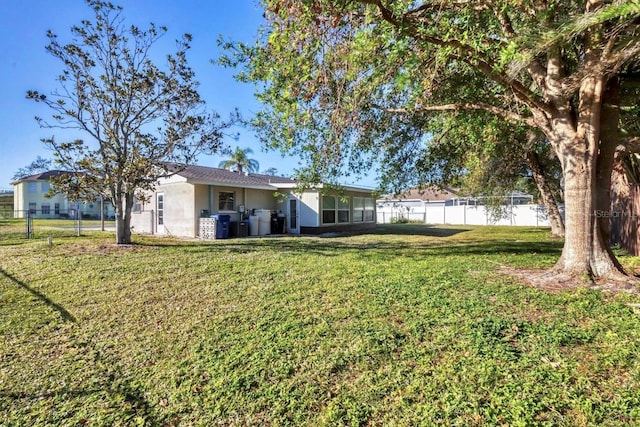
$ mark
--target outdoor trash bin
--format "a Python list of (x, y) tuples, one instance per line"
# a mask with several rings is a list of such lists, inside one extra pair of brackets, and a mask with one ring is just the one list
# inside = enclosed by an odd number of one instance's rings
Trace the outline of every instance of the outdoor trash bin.
[(225, 239), (229, 238), (230, 219), (230, 215), (218, 214), (213, 216), (215, 220), (215, 239)]
[(259, 228), (260, 218), (257, 216), (250, 216), (249, 219), (249, 228), (250, 236), (258, 236), (259, 234)]

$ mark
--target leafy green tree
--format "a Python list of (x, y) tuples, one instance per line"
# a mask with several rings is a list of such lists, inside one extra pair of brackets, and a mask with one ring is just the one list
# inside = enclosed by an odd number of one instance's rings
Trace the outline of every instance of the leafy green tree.
[(253, 150), (249, 148), (242, 149), (237, 146), (235, 150), (231, 155), (229, 159), (221, 161), (219, 164), (219, 168), (229, 169), (240, 173), (247, 172), (257, 172), (259, 169), (259, 162), (249, 157), (249, 154), (253, 154)]
[[(259, 98), (266, 106), (252, 121), (266, 145), (303, 155), (317, 175), (334, 175), (346, 171), (368, 171), (377, 160), (382, 168), (382, 182), (425, 180), (441, 172), (423, 170), (426, 148), (437, 136), (431, 130), (433, 123), (466, 112), (488, 111), (498, 119), (534, 130), (545, 136), (562, 165), (566, 224), (565, 244), (555, 271), (595, 278), (625, 278), (611, 252), (597, 214), (608, 203), (613, 159), (618, 146), (627, 144), (636, 136), (625, 134), (614, 114), (607, 114), (618, 78), (640, 54), (640, 34), (637, 30), (640, 8), (637, 2), (590, 0), (564, 2), (505, 0), (479, 1), (351, 0), (317, 0), (309, 3), (292, 0), (263, 0), (268, 24), (254, 46), (225, 44), (230, 53), (220, 61), (224, 64), (245, 66), (238, 76), (240, 80), (260, 83)], [(513, 140), (513, 151), (526, 152), (520, 141)]]
[[(449, 165), (448, 174), (442, 176), (440, 186), (451, 182), (465, 194), (476, 196), (485, 196), (487, 205), (497, 217), (507, 212), (504, 207), (505, 196), (516, 190), (535, 195), (545, 205), (551, 228), (551, 232), (554, 237), (564, 237), (564, 223), (557, 203), (561, 201), (560, 181), (562, 174), (560, 165), (550, 146), (544, 137), (528, 128), (497, 120), (492, 114), (475, 112), (471, 115), (461, 114), (442, 123), (446, 130), (434, 127), (440, 135), (436, 143), (431, 143), (427, 149), (426, 162), (422, 167), (428, 169), (438, 170), (442, 161)], [(513, 150), (514, 145), (521, 146), (524, 150)]]
[(200, 152), (215, 152), (220, 146), (223, 131), (230, 123), (221, 121), (217, 115), (206, 113), (192, 69), (188, 65), (186, 55), (190, 47), (191, 36), (186, 34), (176, 44), (176, 53), (167, 56), (164, 70), (151, 60), (152, 48), (168, 29), (151, 24), (147, 30), (125, 25), (121, 7), (99, 0), (86, 0), (96, 17), (71, 28), (73, 40), (65, 45), (52, 30), (48, 32), (47, 51), (62, 63), (63, 70), (59, 77), (59, 88), (49, 95), (33, 90), (28, 92), (27, 97), (52, 109), (51, 121), (36, 117), (42, 127), (80, 130), (88, 136), (88, 141), (58, 142), (54, 137), (43, 141), (54, 150), (56, 161), (75, 173), (56, 183), (58, 188), (73, 197), (81, 197), (81, 193), (104, 194), (113, 201), (116, 217), (116, 240), (118, 244), (131, 243), (130, 219), (135, 195), (153, 189), (158, 179), (176, 172), (168, 169), (166, 161), (184, 165), (192, 163)]
[(13, 181), (32, 175), (48, 171), (51, 168), (52, 160), (43, 158), (41, 156), (37, 156), (37, 158), (28, 165), (24, 167), (19, 168), (14, 174), (12, 178)]

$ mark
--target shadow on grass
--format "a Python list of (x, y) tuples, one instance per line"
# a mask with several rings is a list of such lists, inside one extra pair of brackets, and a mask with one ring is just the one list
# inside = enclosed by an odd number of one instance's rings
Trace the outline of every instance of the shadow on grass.
[[(74, 389), (66, 387), (53, 391), (44, 391), (40, 393), (31, 393), (23, 391), (13, 391), (0, 389), (0, 399), (6, 398), (14, 400), (20, 400), (39, 401), (45, 399), (59, 399), (65, 401), (76, 398), (81, 399), (102, 394), (114, 397), (116, 400), (123, 399), (129, 407), (123, 419), (135, 416), (139, 417), (145, 421), (145, 425), (159, 426), (167, 424), (156, 416), (156, 411), (144, 396), (144, 390), (139, 386), (133, 385), (131, 381), (127, 380), (116, 364), (109, 361), (96, 365), (112, 371), (104, 372), (100, 382), (104, 387), (83, 389)], [(117, 401), (113, 408), (122, 406)]]
[[(83, 399), (94, 395), (104, 393), (117, 399), (122, 398), (129, 406), (127, 418), (131, 415), (140, 417), (151, 425), (164, 425), (165, 423), (155, 417), (155, 410), (145, 397), (144, 388), (128, 380), (119, 367), (116, 360), (107, 360), (104, 351), (97, 350), (95, 346), (82, 346), (92, 350), (96, 362), (95, 366), (102, 370), (95, 373), (101, 377), (100, 383), (104, 386), (98, 388), (76, 389), (65, 387), (56, 390), (37, 393), (22, 391), (0, 389), (0, 401), (4, 399), (38, 401), (45, 399), (61, 400), (65, 401), (71, 398)], [(58, 312), (64, 321), (76, 323), (76, 318), (63, 307), (53, 301), (45, 295), (21, 281), (0, 267), (0, 275), (5, 277), (15, 284), (24, 289), (53, 309)], [(120, 404), (114, 404), (115, 409)]]
[[(384, 252), (402, 251), (404, 256), (412, 257), (418, 260), (427, 257), (474, 256), (488, 256), (539, 255), (560, 256), (563, 243), (559, 240), (505, 240), (498, 237), (482, 240), (472, 238), (451, 240), (445, 238), (472, 230), (467, 228), (433, 226), (418, 224), (380, 225), (376, 230), (362, 233), (331, 234), (314, 238), (302, 238), (298, 236), (279, 236), (255, 238), (206, 241), (176, 241), (160, 242), (156, 240), (140, 242), (140, 246), (159, 247), (184, 247), (190, 251), (212, 254), (222, 251), (241, 254), (267, 250), (274, 253), (299, 253), (314, 254), (325, 257), (339, 256), (345, 251), (357, 251), (361, 257), (379, 256)], [(371, 241), (360, 239), (349, 239), (348, 237), (357, 235), (382, 236), (416, 236), (435, 237), (435, 239), (413, 240), (409, 243), (401, 239), (393, 241), (382, 239)]]
[(61, 315), (62, 319), (69, 322), (76, 322), (76, 318), (63, 307), (53, 301), (48, 297), (40, 292), (32, 288), (28, 285), (7, 272), (2, 268), (0, 268), (0, 274), (4, 276), (15, 284), (19, 286), (27, 291), (43, 302)]
[(409, 235), (435, 237), (449, 237), (471, 230), (467, 228), (445, 228), (434, 225), (418, 224), (412, 224), (378, 224), (375, 229), (361, 234), (382, 235)]

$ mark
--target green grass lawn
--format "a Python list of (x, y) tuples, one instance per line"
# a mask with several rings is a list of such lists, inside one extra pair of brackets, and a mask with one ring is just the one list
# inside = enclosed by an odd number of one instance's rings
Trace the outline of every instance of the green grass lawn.
[(0, 425), (205, 425), (409, 425), (523, 425), (640, 425), (640, 316), (625, 304), (638, 298), (583, 289), (550, 293), (521, 284), (496, 272), (501, 265), (520, 268), (546, 268), (554, 265), (563, 244), (550, 239), (545, 229), (496, 227), (439, 228), (413, 225), (382, 226), (377, 234), (327, 238), (297, 237), (224, 240), (201, 242), (135, 236), (136, 246), (114, 247), (112, 234), (95, 232), (80, 238), (55, 238), (50, 248), (44, 240), (6, 239), (0, 247)]

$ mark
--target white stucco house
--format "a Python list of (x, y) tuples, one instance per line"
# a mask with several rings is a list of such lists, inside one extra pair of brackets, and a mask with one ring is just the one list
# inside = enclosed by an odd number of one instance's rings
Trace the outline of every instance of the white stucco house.
[(369, 188), (344, 187), (341, 192), (329, 191), (321, 184), (309, 189), (299, 190), (296, 182), (288, 178), (253, 173), (245, 174), (218, 168), (191, 165), (184, 167), (173, 166), (178, 172), (167, 178), (160, 179), (154, 191), (144, 195), (145, 202), (136, 202), (131, 223), (133, 232), (171, 235), (185, 237), (198, 237), (200, 232), (200, 219), (219, 214), (229, 215), (232, 224), (241, 221), (244, 215), (251, 215), (260, 212), (269, 211), (284, 217), (285, 233), (298, 234), (317, 234), (340, 231), (356, 231), (372, 229), (376, 227), (375, 200)]
[[(77, 218), (80, 214), (84, 218), (93, 218), (97, 219), (101, 217), (101, 201), (97, 199), (91, 202), (79, 203), (69, 201), (65, 195), (58, 193), (52, 196), (48, 194), (52, 185), (51, 178), (70, 173), (62, 170), (53, 170), (24, 177), (12, 182), (14, 188), (13, 207), (15, 216), (21, 218), (29, 215), (34, 218)], [(112, 204), (107, 201), (102, 204), (106, 218), (111, 218), (115, 215)]]

